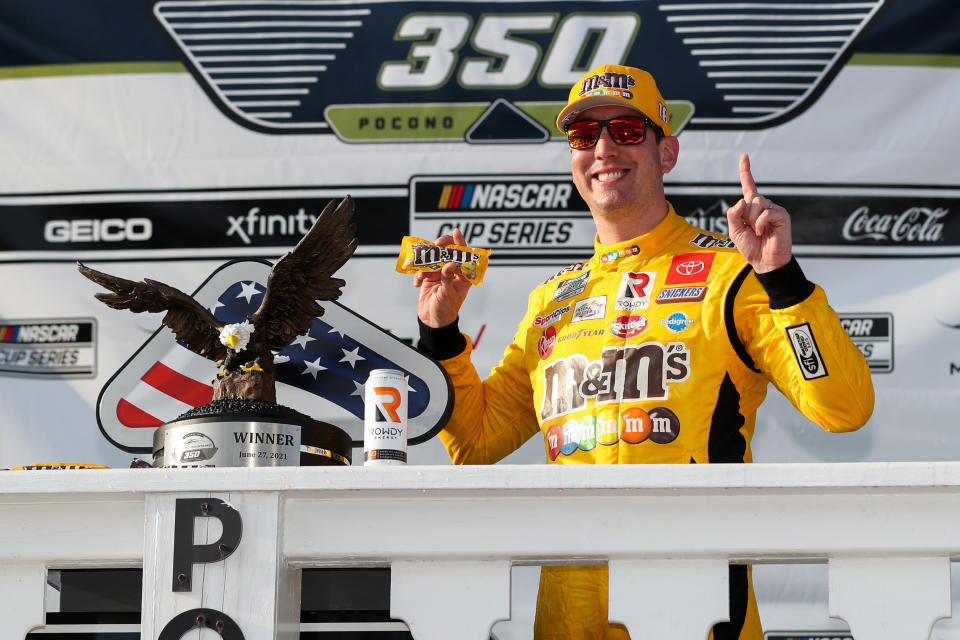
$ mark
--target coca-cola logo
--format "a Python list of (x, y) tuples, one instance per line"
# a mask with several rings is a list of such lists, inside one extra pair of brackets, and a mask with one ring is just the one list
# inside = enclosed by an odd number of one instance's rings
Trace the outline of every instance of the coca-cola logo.
[(941, 207), (934, 209), (927, 207), (911, 207), (898, 214), (872, 214), (868, 206), (861, 206), (850, 214), (844, 224), (842, 232), (844, 240), (853, 242), (865, 240), (871, 240), (900, 243), (906, 242), (934, 243), (943, 241), (944, 227), (940, 220), (950, 213), (948, 209)]
[(544, 360), (551, 354), (556, 341), (556, 331), (554, 327), (548, 326), (543, 332), (538, 342), (538, 349), (541, 359)]

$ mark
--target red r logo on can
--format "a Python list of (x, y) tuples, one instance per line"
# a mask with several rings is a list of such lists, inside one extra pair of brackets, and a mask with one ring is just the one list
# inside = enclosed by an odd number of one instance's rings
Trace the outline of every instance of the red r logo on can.
[[(399, 390), (393, 387), (375, 387), (374, 392), (378, 398), (377, 404), (390, 418), (392, 422), (400, 423), (401, 421), (397, 411), (401, 403), (401, 396)], [(384, 402), (382, 399), (386, 397), (390, 398), (390, 402)]]

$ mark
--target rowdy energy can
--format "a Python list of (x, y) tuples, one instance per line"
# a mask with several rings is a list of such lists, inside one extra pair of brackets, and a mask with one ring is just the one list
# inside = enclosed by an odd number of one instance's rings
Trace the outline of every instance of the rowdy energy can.
[(407, 460), (407, 402), (408, 390), (406, 380), (402, 371), (386, 369), (376, 369), (371, 371), (365, 385), (364, 456), (364, 465), (390, 465), (405, 464)]

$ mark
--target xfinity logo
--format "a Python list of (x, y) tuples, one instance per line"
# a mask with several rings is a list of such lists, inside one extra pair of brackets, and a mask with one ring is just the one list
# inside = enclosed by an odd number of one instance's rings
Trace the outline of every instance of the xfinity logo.
[(118, 218), (65, 220), (50, 220), (44, 226), (44, 240), (49, 243), (146, 241), (151, 239), (153, 234), (152, 222), (148, 217), (123, 219)]
[(294, 214), (269, 214), (261, 213), (260, 207), (252, 207), (246, 215), (232, 216), (227, 216), (229, 227), (226, 233), (226, 237), (235, 236), (241, 239), (244, 244), (251, 244), (251, 237), (266, 236), (301, 236), (307, 233), (317, 217), (308, 215), (302, 207)]

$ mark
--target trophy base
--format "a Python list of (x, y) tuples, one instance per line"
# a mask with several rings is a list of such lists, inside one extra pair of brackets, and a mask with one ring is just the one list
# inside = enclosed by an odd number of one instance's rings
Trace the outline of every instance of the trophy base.
[(353, 441), (345, 431), (333, 425), (313, 419), (290, 408), (264, 401), (241, 399), (221, 399), (191, 410), (156, 429), (153, 440), (153, 467), (195, 467), (350, 466)]

